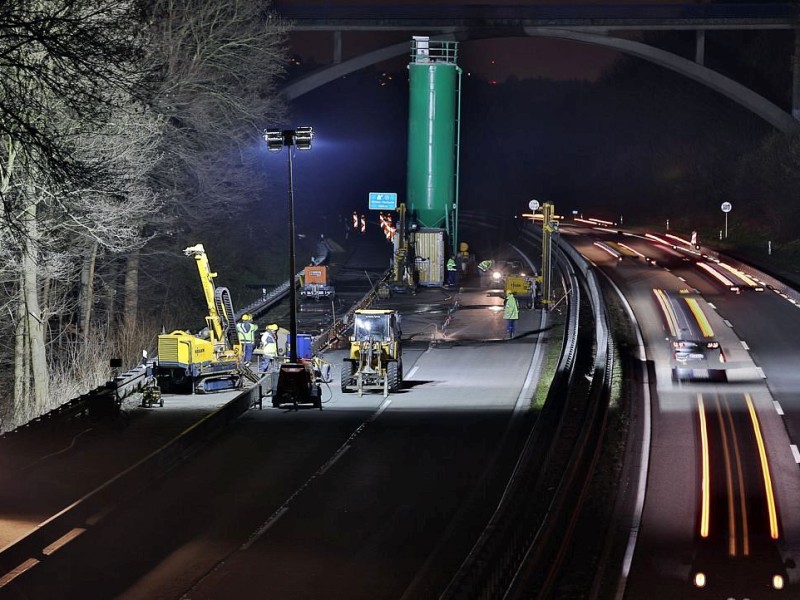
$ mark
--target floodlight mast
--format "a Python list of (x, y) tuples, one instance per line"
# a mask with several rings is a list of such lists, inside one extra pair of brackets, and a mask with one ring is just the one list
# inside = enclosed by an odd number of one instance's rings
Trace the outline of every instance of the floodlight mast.
[(288, 148), (288, 196), (289, 218), (289, 274), (290, 280), (289, 291), (290, 313), (290, 331), (289, 340), (290, 346), (289, 363), (298, 363), (297, 344), (296, 296), (295, 235), (294, 210), (292, 145), (300, 150), (310, 150), (313, 136), (313, 129), (309, 126), (302, 126), (292, 130), (266, 129), (263, 135), (270, 152), (280, 152), (284, 146)]

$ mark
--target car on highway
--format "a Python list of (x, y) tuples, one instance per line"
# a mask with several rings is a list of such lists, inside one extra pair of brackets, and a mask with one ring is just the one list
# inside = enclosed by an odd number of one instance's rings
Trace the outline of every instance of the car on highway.
[(730, 556), (723, 543), (711, 544), (706, 540), (700, 546), (691, 566), (689, 584), (694, 590), (686, 593), (689, 598), (755, 599), (766, 598), (784, 598), (797, 597), (796, 584), (792, 585), (788, 571), (795, 568), (795, 562), (791, 559), (784, 561), (775, 547), (753, 549), (749, 556)]

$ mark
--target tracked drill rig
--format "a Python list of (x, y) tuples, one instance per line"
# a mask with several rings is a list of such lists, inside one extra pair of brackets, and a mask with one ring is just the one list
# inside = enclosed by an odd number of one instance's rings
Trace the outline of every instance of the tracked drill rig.
[(218, 273), (212, 272), (203, 244), (198, 244), (184, 250), (184, 254), (195, 259), (207, 305), (207, 337), (195, 335), (183, 330), (177, 330), (158, 336), (158, 360), (156, 371), (160, 386), (167, 391), (178, 392), (195, 392), (203, 393), (228, 390), (238, 387), (240, 380), (239, 368), (241, 360), (241, 347), (236, 329), (236, 321), (229, 290), (224, 287), (215, 287), (214, 280)]

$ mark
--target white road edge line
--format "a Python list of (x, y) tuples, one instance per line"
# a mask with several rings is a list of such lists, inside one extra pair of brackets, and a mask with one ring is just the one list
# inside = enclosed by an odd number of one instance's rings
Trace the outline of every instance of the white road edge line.
[[(530, 364), (528, 370), (525, 381), (516, 401), (514, 409), (515, 412), (523, 412), (529, 409), (532, 396), (532, 389), (534, 386), (534, 381), (538, 383), (542, 358), (542, 344), (537, 341), (536, 347)], [(546, 311), (541, 311), (540, 320), (540, 331), (544, 331), (548, 321)]]
[(712, 303), (711, 302), (707, 302), (707, 305), (712, 308), (712, 309), (717, 310), (716, 306)]
[(733, 328), (733, 327), (732, 323), (728, 320), (727, 319), (723, 319), (723, 321), (729, 328)]
[(773, 399), (773, 404), (776, 411), (778, 415), (783, 416), (784, 412), (779, 402), (774, 400)]
[(790, 448), (791, 450), (796, 463), (800, 464), (800, 450), (798, 450), (798, 447), (794, 444), (790, 444)]
[(411, 379), (417, 371), (419, 367), (420, 366), (416, 365), (409, 371), (409, 373), (404, 376), (404, 379)]
[(639, 470), (633, 518), (623, 561), (621, 576), (616, 591), (615, 600), (623, 599), (641, 524), (647, 485), (647, 476), (649, 469), (650, 450), (652, 433), (651, 410), (650, 380), (646, 365), (647, 356), (644, 341), (638, 321), (628, 300), (611, 278), (606, 278), (615, 289), (635, 327), (640, 365), (642, 369), (643, 401), (643, 426), (641, 448), (641, 462)]
[(743, 340), (740, 341), (744, 349), (749, 351), (750, 349), (747, 343)]

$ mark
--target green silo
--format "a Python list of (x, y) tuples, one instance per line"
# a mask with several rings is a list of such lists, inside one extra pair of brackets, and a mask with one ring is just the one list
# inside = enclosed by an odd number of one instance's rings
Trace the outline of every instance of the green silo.
[(415, 36), (412, 45), (411, 61), (409, 65), (409, 125), (407, 174), (407, 204), (421, 227), (446, 229), (454, 245), (457, 235), (455, 230), (457, 198), (458, 133), (457, 128), (458, 90), (457, 42), (431, 40), (427, 37)]

